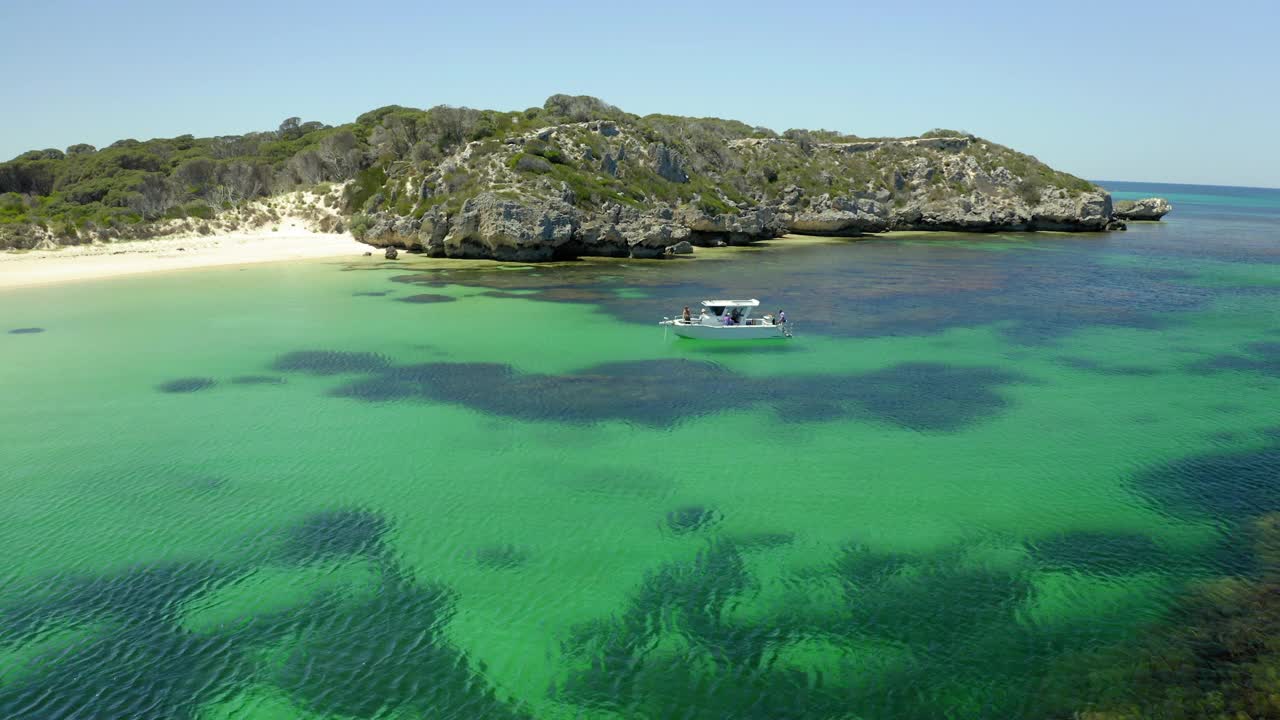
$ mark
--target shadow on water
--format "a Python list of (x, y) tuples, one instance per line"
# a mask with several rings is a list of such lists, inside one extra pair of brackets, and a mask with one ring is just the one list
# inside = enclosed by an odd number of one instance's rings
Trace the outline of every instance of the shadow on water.
[[(0, 606), (0, 647), (11, 648), (37, 641), (52, 629), (80, 629), (86, 637), (36, 657), (0, 686), (0, 716), (17, 720), (56, 718), (163, 720), (198, 718), (204, 703), (220, 700), (252, 683), (270, 682), (286, 692), (295, 703), (319, 713), (372, 719), (397, 710), (444, 717), (526, 717), (524, 713), (499, 699), (462, 652), (451, 646), (441, 632), (452, 612), (454, 597), (444, 586), (412, 580), (382, 542), (388, 525), (382, 516), (362, 509), (319, 512), (277, 532), (265, 546), (252, 537), (245, 544), (260, 549), (240, 563), (189, 562), (130, 568), (105, 576), (58, 575), (27, 589), (20, 600)], [(183, 609), (197, 599), (266, 567), (299, 567), (337, 559), (364, 559), (379, 568), (379, 586), (372, 594), (354, 597), (322, 592), (300, 605), (204, 633), (188, 630), (180, 622)], [(285, 648), (284, 662), (265, 664), (263, 650)]]
[(45, 332), (46, 330), (40, 327), (25, 327), (8, 330), (8, 334), (18, 335), (37, 334)]
[(520, 373), (509, 365), (494, 363), (431, 363), (390, 367), (381, 357), (370, 353), (307, 352), (286, 354), (272, 366), (278, 370), (333, 374), (364, 368), (366, 376), (332, 390), (334, 396), (373, 402), (414, 400), (455, 404), (492, 414), (522, 419), (583, 423), (622, 420), (667, 427), (682, 420), (728, 410), (765, 405), (789, 422), (818, 421), (849, 417), (860, 417), (919, 430), (954, 431), (1000, 412), (1009, 403), (997, 390), (1023, 378), (995, 368), (970, 368), (931, 363), (908, 363), (862, 374), (776, 378), (737, 377), (725, 383), (725, 372), (713, 363), (690, 360), (656, 360), (600, 364), (577, 373), (560, 375)]

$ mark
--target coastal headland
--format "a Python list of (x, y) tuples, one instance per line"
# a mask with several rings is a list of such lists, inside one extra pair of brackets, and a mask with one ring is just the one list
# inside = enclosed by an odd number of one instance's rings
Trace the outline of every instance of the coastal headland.
[(175, 232), (206, 237), (278, 226), (282, 213), (293, 213), (308, 230), (439, 257), (537, 262), (588, 256), (654, 258), (691, 252), (697, 246), (739, 245), (789, 234), (855, 236), (897, 231), (1019, 232), (1026, 231), (1099, 232), (1124, 229), (1123, 218), (1148, 219), (1169, 210), (1154, 199), (1118, 212), (1107, 190), (1004, 146), (965, 132), (937, 129), (916, 137), (866, 138), (823, 130), (774, 131), (730, 120), (627, 113), (593, 97), (555, 95), (539, 107), (507, 112), (440, 106), (425, 111), (389, 105), (336, 128), (291, 117), (275, 131), (235, 136), (120, 141), (100, 150), (88, 145), (32, 151), (0, 166), (0, 248), (39, 250), (171, 236)]

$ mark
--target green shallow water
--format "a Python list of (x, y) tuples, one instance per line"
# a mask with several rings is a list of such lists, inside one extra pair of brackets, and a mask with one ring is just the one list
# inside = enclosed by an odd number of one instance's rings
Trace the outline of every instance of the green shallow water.
[[(321, 262), (182, 273), (16, 291), (0, 294), (0, 437), (5, 438), (0, 513), (0, 715), (17, 718), (704, 717), (1056, 717), (1099, 703), (1095, 649), (1111, 647), (1120, 666), (1134, 642), (1170, 626), (1172, 602), (1192, 582), (1256, 572), (1237, 531), (1255, 514), (1280, 510), (1276, 392), (1280, 385), (1278, 224), (1265, 200), (1220, 233), (1216, 219), (1231, 203), (1109, 236), (915, 236), (901, 240), (779, 242), (688, 262), (585, 262), (543, 267)], [(730, 346), (664, 338), (655, 320), (705, 296), (754, 295), (786, 309), (798, 328), (794, 341)]]

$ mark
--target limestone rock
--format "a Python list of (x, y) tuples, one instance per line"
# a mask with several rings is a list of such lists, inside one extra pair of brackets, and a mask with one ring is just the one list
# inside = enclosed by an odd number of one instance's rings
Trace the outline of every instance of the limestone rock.
[(871, 199), (847, 198), (834, 198), (824, 195), (815, 200), (809, 209), (795, 212), (790, 222), (790, 231), (803, 234), (838, 235), (854, 235), (866, 233), (882, 232), (888, 229), (890, 223), (887, 209), (882, 203)]
[(579, 222), (574, 208), (559, 200), (512, 200), (488, 192), (466, 201), (458, 217), (452, 220), (449, 232), (443, 239), (443, 251), (446, 256), (460, 258), (485, 258), (516, 261), (547, 261), (556, 257), (560, 248), (572, 241)]
[(1132, 201), (1120, 201), (1115, 204), (1114, 213), (1115, 217), (1124, 220), (1149, 221), (1158, 221), (1173, 209), (1171, 204), (1163, 198), (1153, 197)]
[(682, 241), (666, 248), (665, 249), (665, 254), (670, 255), (685, 254), (689, 254), (693, 253), (693, 245), (687, 241)]
[(442, 210), (432, 210), (422, 216), (417, 237), (417, 244), (421, 251), (431, 257), (445, 257), (444, 239), (449, 229), (449, 219)]
[(671, 182), (680, 183), (687, 183), (689, 178), (683, 167), (683, 159), (677, 151), (661, 143), (653, 143), (650, 147), (650, 158), (653, 170), (661, 177)]
[(692, 232), (693, 245), (711, 246), (719, 242), (735, 245), (746, 244), (756, 240), (777, 237), (788, 232), (788, 221), (771, 207), (761, 207), (737, 213), (711, 214), (696, 206), (684, 205), (672, 214), (672, 218)]
[(377, 215), (361, 240), (367, 244), (377, 247), (396, 247), (407, 250), (421, 250), (418, 238), (421, 221), (411, 216), (399, 216)]
[(1073, 196), (1064, 190), (1056, 188), (1042, 193), (1041, 201), (1033, 209), (1031, 229), (1040, 230), (1102, 231), (1111, 220), (1113, 208), (1110, 194), (1102, 191), (1088, 192)]
[(398, 257), (398, 252), (395, 246), (391, 245), (388, 245), (385, 250), (384, 257), (389, 260), (396, 260)]
[(618, 170), (617, 162), (612, 154), (606, 153), (601, 162), (601, 171), (606, 174), (617, 178)]

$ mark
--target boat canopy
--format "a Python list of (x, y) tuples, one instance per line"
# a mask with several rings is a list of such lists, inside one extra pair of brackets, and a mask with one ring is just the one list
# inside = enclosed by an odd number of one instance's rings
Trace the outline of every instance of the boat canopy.
[(705, 307), (722, 307), (733, 308), (737, 307), (748, 308), (758, 307), (761, 303), (756, 299), (749, 299), (745, 300), (705, 300), (700, 303)]

